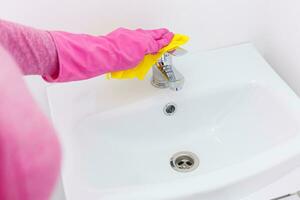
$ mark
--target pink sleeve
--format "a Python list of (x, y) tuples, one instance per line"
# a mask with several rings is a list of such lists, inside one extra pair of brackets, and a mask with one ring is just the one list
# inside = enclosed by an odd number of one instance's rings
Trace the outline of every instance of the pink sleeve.
[(11, 54), (25, 76), (26, 75), (40, 75), (47, 78), (56, 78), (59, 69), (58, 58), (56, 49), (55, 44), (50, 34), (46, 31), (36, 29), (18, 24), (6, 21), (0, 19), (0, 46), (2, 46)]
[(16, 63), (8, 55), (0, 46), (0, 92), (1, 96), (0, 101), (0, 189), (0, 200), (47, 200), (50, 196), (58, 176), (60, 165), (60, 146), (54, 130), (50, 123), (41, 112), (31, 96), (23, 81), (21, 74)]

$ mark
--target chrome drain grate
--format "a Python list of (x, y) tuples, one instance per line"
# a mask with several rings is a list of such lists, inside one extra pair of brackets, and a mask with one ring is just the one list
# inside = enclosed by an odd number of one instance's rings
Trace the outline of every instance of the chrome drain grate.
[(179, 152), (173, 155), (170, 160), (170, 164), (173, 169), (179, 172), (190, 172), (195, 170), (199, 165), (199, 160), (197, 156), (193, 153), (192, 152), (182, 151), (183, 152)]

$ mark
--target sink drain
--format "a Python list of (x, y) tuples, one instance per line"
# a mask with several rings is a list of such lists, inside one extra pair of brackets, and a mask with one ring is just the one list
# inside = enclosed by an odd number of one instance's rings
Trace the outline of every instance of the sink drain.
[(193, 153), (192, 152), (182, 151), (184, 152), (179, 152), (173, 155), (170, 160), (170, 164), (173, 169), (179, 172), (190, 172), (196, 169), (199, 165), (199, 160), (197, 156)]
[(165, 114), (165, 115), (170, 116), (174, 114), (176, 112), (177, 106), (176, 104), (171, 102), (171, 103), (166, 104), (163, 110)]

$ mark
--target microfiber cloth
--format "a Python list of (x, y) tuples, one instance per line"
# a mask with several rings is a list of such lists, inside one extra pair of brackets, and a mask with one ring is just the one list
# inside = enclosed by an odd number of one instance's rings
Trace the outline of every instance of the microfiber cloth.
[(143, 80), (147, 73), (151, 68), (162, 56), (165, 52), (168, 52), (174, 50), (184, 44), (189, 40), (189, 37), (185, 35), (179, 34), (175, 34), (170, 44), (163, 48), (156, 54), (150, 54), (146, 55), (142, 61), (134, 68), (126, 70), (114, 72), (107, 74), (107, 78), (122, 79), (128, 79), (137, 78), (141, 80)]

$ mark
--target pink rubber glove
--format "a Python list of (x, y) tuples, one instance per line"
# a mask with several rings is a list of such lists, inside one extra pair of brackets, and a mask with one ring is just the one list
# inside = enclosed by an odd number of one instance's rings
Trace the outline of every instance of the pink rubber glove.
[(157, 53), (160, 49), (169, 44), (173, 37), (173, 34), (166, 29), (148, 30), (137, 29), (139, 30), (131, 30), (120, 28), (105, 36), (97, 36), (99, 37), (83, 34), (75, 34), (64, 32), (50, 32), (56, 45), (59, 63), (59, 70), (57, 78), (45, 77), (46, 80), (52, 82), (62, 82), (85, 79), (89, 78), (110, 72), (123, 70), (135, 67), (143, 59), (146, 54), (152, 54)]

